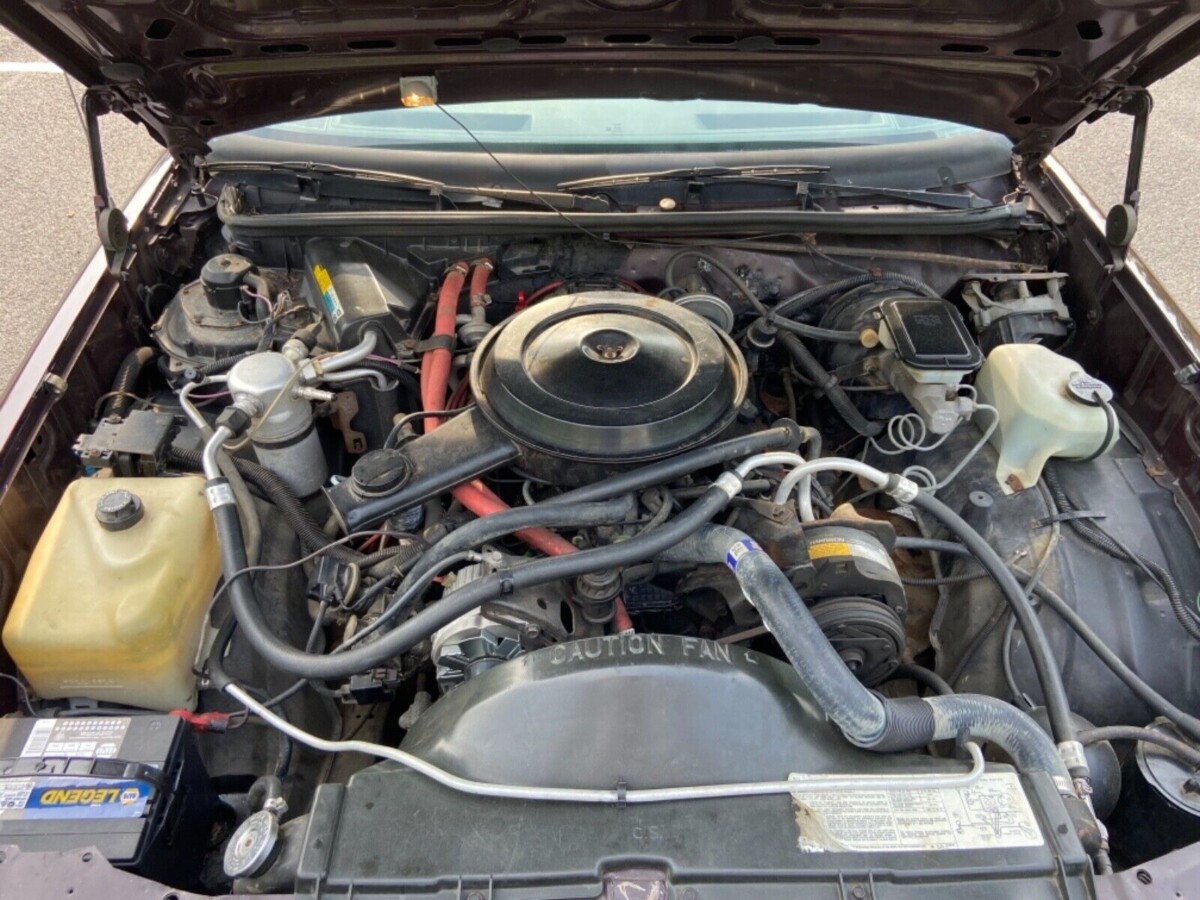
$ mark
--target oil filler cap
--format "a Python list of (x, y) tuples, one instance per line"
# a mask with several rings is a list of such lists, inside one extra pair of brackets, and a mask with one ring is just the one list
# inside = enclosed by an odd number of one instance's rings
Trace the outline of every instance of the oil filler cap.
[(114, 532), (123, 531), (136, 525), (144, 516), (144, 504), (137, 495), (127, 489), (117, 489), (103, 494), (96, 503), (95, 514), (97, 521), (105, 530)]
[(352, 487), (359, 496), (366, 497), (384, 496), (398, 489), (408, 482), (412, 475), (412, 463), (407, 455), (396, 449), (382, 449), (365, 453), (353, 466), (351, 472)]

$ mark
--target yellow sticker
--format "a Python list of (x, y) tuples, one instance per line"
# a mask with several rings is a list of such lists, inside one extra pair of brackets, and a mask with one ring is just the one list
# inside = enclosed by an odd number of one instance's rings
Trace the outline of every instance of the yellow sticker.
[(331, 278), (326, 268), (316, 264), (313, 268), (313, 273), (320, 295), (333, 322), (337, 323), (344, 316), (344, 311), (333, 285)]
[(821, 559), (831, 557), (850, 556), (854, 555), (850, 543), (843, 541), (825, 541), (809, 545), (809, 555), (811, 559)]

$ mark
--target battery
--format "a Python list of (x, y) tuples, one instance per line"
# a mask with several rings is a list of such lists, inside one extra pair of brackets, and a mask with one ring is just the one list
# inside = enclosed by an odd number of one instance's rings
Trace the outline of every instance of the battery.
[(180, 886), (199, 870), (203, 855), (212, 842), (214, 817), (219, 804), (200, 759), (188, 724), (172, 715), (139, 714), (0, 719), (0, 844), (14, 844), (26, 851), (61, 851), (95, 846), (112, 865)]

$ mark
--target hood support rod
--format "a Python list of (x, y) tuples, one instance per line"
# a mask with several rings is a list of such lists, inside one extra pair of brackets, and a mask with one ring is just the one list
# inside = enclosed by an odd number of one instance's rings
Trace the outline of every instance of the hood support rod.
[(98, 118), (111, 110), (103, 96), (91, 88), (84, 93), (82, 104), (91, 167), (94, 195), (93, 199), (99, 240), (108, 257), (110, 269), (114, 274), (119, 272), (129, 241), (128, 223), (123, 212), (113, 201), (108, 187)]
[(1148, 121), (1153, 104), (1150, 93), (1142, 88), (1124, 92), (1117, 98), (1116, 111), (1133, 116), (1133, 122), (1123, 202), (1112, 207), (1108, 212), (1105, 223), (1105, 237), (1112, 254), (1112, 261), (1106, 268), (1109, 274), (1121, 271), (1125, 266), (1128, 248), (1137, 230), (1140, 199), (1140, 181), (1145, 149)]

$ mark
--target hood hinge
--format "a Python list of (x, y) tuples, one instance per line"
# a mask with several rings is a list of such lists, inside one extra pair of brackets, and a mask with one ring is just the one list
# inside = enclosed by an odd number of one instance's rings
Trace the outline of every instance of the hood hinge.
[(1128, 248), (1137, 230), (1140, 201), (1140, 180), (1146, 141), (1148, 120), (1153, 104), (1150, 93), (1144, 87), (1122, 91), (1109, 102), (1109, 110), (1132, 116), (1133, 122), (1123, 201), (1110, 209), (1106, 217), (1105, 228), (1105, 238), (1111, 252), (1112, 260), (1105, 270), (1110, 274), (1121, 271), (1125, 266)]

